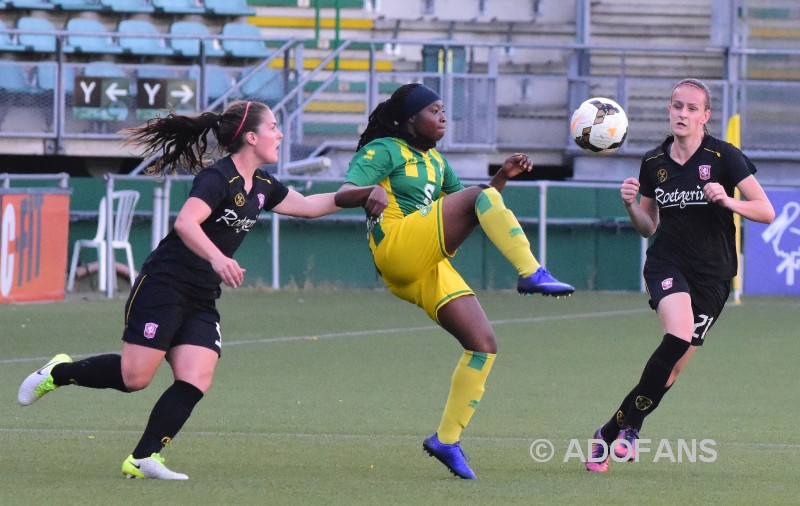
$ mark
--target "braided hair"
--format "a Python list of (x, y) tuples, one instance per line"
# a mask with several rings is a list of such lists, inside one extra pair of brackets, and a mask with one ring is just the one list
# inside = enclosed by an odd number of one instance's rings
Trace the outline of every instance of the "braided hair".
[(411, 145), (423, 151), (436, 147), (436, 141), (414, 135), (407, 130), (405, 124), (408, 118), (404, 118), (405, 114), (406, 100), (410, 93), (423, 85), (419, 83), (409, 83), (401, 86), (393, 92), (389, 99), (378, 104), (370, 115), (367, 126), (361, 136), (357, 146), (357, 151), (370, 142), (378, 138), (393, 137), (402, 139)]
[(144, 147), (143, 157), (161, 154), (145, 171), (148, 175), (163, 176), (184, 169), (195, 175), (199, 172), (211, 161), (206, 157), (209, 142), (208, 135), (210, 131), (216, 140), (218, 150), (229, 153), (237, 153), (244, 145), (244, 133), (256, 130), (262, 121), (264, 112), (268, 110), (267, 105), (257, 102), (233, 101), (223, 113), (205, 112), (196, 116), (177, 115), (173, 111), (164, 117), (157, 117), (140, 126), (122, 130), (126, 137), (123, 144)]

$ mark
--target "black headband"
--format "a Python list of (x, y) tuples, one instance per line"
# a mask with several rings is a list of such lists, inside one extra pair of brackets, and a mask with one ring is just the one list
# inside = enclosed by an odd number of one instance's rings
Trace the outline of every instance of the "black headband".
[(401, 124), (434, 102), (442, 99), (436, 92), (424, 85), (420, 85), (412, 90), (405, 98), (403, 105), (403, 112), (400, 120)]

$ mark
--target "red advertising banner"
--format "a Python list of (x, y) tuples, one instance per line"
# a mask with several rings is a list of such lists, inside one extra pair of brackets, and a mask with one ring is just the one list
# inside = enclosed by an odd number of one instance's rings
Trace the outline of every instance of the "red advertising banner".
[(37, 189), (0, 189), (0, 303), (17, 302), (51, 301), (64, 299), (69, 223), (69, 190)]

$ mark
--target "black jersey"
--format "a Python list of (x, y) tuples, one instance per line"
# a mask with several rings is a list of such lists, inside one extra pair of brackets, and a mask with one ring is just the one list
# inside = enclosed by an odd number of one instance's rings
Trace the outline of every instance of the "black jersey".
[(669, 137), (659, 147), (646, 153), (641, 164), (639, 179), (641, 195), (656, 200), (659, 211), (660, 221), (654, 242), (647, 251), (647, 262), (669, 263), (678, 267), (689, 280), (700, 284), (709, 284), (732, 279), (737, 271), (737, 264), (733, 212), (719, 205), (709, 203), (705, 198), (703, 188), (708, 182), (717, 182), (723, 186), (728, 196), (733, 197), (736, 184), (757, 171), (751, 161), (735, 146), (706, 134), (700, 146), (685, 164), (681, 165), (674, 161), (668, 154), (673, 138)]
[[(203, 200), (212, 210), (210, 216), (201, 224), (201, 228), (212, 242), (228, 257), (232, 257), (248, 232), (256, 223), (257, 216), (263, 210), (269, 211), (285, 199), (289, 189), (262, 169), (256, 170), (250, 192), (245, 192), (245, 182), (228, 155), (197, 174), (193, 181), (190, 196)], [(200, 298), (215, 298), (219, 296), (221, 279), (208, 261), (200, 257), (190, 250), (173, 228), (145, 261), (141, 272), (172, 284)]]

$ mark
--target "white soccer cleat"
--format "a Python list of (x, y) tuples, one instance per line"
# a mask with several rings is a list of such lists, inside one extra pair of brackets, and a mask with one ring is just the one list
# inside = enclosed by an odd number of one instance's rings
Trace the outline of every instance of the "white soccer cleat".
[(172, 471), (164, 465), (164, 458), (158, 453), (154, 453), (149, 457), (141, 459), (135, 459), (131, 454), (126, 458), (122, 465), (122, 473), (127, 478), (157, 479), (176, 480), (188, 480), (188, 475)]
[(31, 405), (47, 393), (59, 387), (53, 384), (53, 379), (50, 373), (55, 366), (61, 363), (71, 363), (72, 359), (67, 354), (58, 354), (44, 366), (28, 376), (22, 383), (19, 389), (18, 396), (18, 400), (21, 405), (26, 406)]

